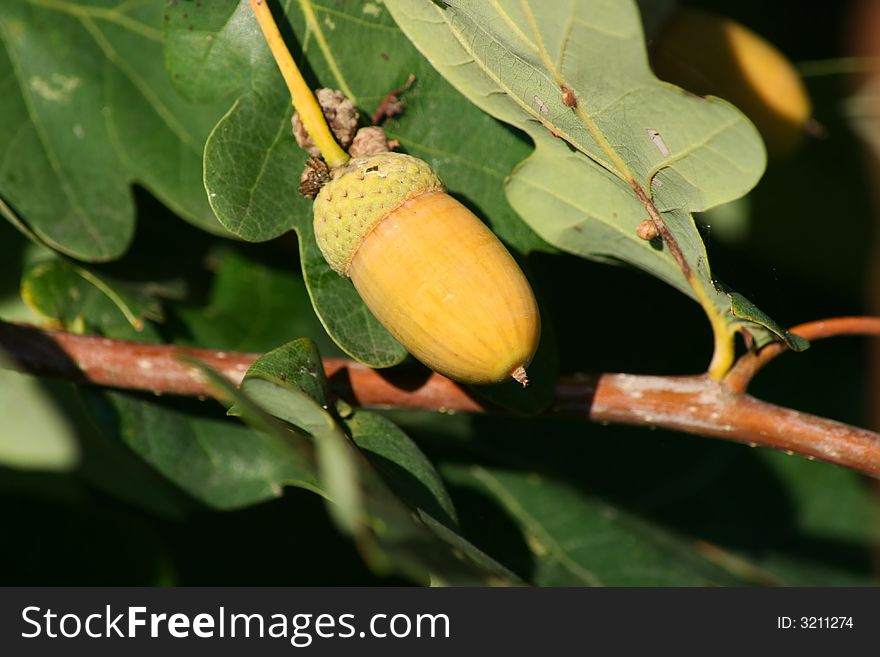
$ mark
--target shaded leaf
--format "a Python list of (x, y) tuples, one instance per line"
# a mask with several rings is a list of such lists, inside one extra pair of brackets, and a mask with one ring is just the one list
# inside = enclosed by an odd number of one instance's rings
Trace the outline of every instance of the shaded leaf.
[[(519, 527), (531, 552), (533, 563), (532, 583), (542, 586), (701, 586), (738, 584), (737, 579), (702, 556), (693, 545), (594, 499), (586, 498), (567, 486), (533, 475), (488, 469), (481, 467), (443, 467), (443, 474), (458, 486), (477, 490), (493, 499)], [(484, 539), (494, 530), (490, 524), (479, 529)]]
[[(132, 506), (166, 518), (183, 518), (189, 511), (201, 507), (201, 503), (196, 501), (165, 475), (119, 439), (118, 431), (104, 425), (104, 430), (99, 429), (95, 423), (93, 409), (103, 403), (91, 399), (101, 394), (91, 388), (70, 385), (70, 398), (76, 404), (70, 403), (65, 407), (77, 428), (82, 452), (82, 459), (75, 475), (90, 486)], [(162, 406), (156, 405), (151, 412), (163, 413)]]
[(252, 429), (233, 419), (209, 413), (199, 414), (185, 404), (182, 408), (127, 393), (106, 392), (101, 396), (93, 395), (90, 400), (90, 407), (98, 425), (108, 436), (120, 439), (142, 458), (182, 489), (208, 506), (223, 509), (237, 508), (282, 495), (284, 485), (291, 485), (317, 491), (317, 482), (313, 472), (304, 464), (295, 446), (296, 436)]
[(0, 498), (0, 513), (4, 520), (4, 536), (0, 546), (0, 558), (10, 566), (4, 569), (3, 586), (75, 586), (118, 585), (169, 586), (175, 584), (175, 566), (170, 559), (169, 544), (144, 514), (132, 514), (129, 508), (101, 495), (79, 480), (77, 474), (66, 475), (26, 473), (18, 477), (11, 471), (0, 471), (3, 494)]
[[(284, 345), (262, 356), (249, 368), (240, 387), (241, 393), (253, 399), (266, 412), (313, 436), (317, 476), (325, 495), (332, 503), (329, 508), (331, 514), (341, 527), (350, 534), (359, 535), (363, 512), (359, 489), (358, 465), (350, 450), (348, 439), (328, 409), (329, 403), (326, 381), (320, 356), (312, 342), (304, 338)], [(241, 404), (237, 401), (230, 409), (230, 414), (241, 414)]]
[[(756, 560), (762, 567), (776, 575), (789, 586), (853, 586), (876, 585), (877, 579), (871, 568), (873, 549), (880, 541), (880, 514), (870, 482), (857, 473), (828, 464), (790, 456), (782, 452), (761, 450), (760, 458), (780, 480), (793, 507), (792, 526), (802, 538), (800, 542), (815, 547), (790, 554), (779, 544), (765, 546)], [(845, 555), (835, 563), (814, 546), (825, 546), (828, 553), (835, 547)]]
[(155, 289), (148, 285), (134, 285), (97, 272), (63, 259), (52, 257), (35, 261), (24, 272), (21, 283), (21, 295), (33, 311), (59, 327), (81, 333), (96, 331), (121, 337), (129, 337), (131, 328), (134, 332), (143, 332), (146, 320), (161, 321), (163, 317), (161, 305), (155, 295)]
[(678, 7), (678, 0), (636, 0), (638, 5), (645, 33), (646, 39), (649, 43), (656, 38), (665, 25), (670, 16), (675, 12)]
[[(563, 515), (569, 498), (602, 509), (621, 520), (639, 519), (639, 523), (661, 534), (692, 537), (694, 547), (709, 560), (752, 585), (844, 585), (874, 583), (871, 557), (880, 527), (870, 482), (853, 471), (771, 450), (756, 449), (663, 431), (647, 432), (642, 428), (588, 426), (581, 422), (495, 416), (453, 415), (395, 410), (388, 415), (437, 461), (460, 515), (462, 532), (482, 549), (529, 581), (539, 567), (519, 521), (469, 477), (457, 478), (470, 462), (486, 463), (489, 473), (520, 471), (522, 477), (564, 488), (571, 494), (560, 498), (551, 514)], [(799, 381), (816, 370), (819, 351), (796, 361), (799, 373), (774, 368), (759, 382), (765, 393), (778, 395), (785, 388), (778, 380)], [(845, 416), (858, 387), (854, 384), (841, 391), (843, 406), (822, 409)], [(789, 397), (814, 412), (819, 410), (801, 388), (788, 386)], [(852, 373), (859, 351), (842, 343), (835, 345), (852, 354), (839, 368)], [(815, 392), (827, 402), (827, 387), (820, 385)], [(622, 561), (630, 558), (629, 547), (618, 555)], [(839, 353), (825, 357), (839, 361)]]
[(433, 465), (413, 441), (394, 423), (375, 413), (359, 410), (343, 421), (353, 441), (365, 454), (372, 465), (396, 495), (413, 507), (419, 509), (449, 525), (457, 525), (457, 513), (443, 482)]
[[(23, 268), (29, 257), (29, 251), (35, 250), (46, 251), (45, 247), (38, 246), (31, 242), (10, 223), (0, 222), (0, 318), (7, 321), (20, 321), (30, 323), (36, 323), (39, 319), (22, 300), (20, 292), (20, 282)], [(0, 201), (0, 215), (9, 209)]]
[(335, 348), (335, 344), (325, 336), (320, 323), (313, 313), (307, 291), (301, 277), (294, 272), (295, 255), (291, 254), (289, 270), (271, 265), (265, 259), (230, 248), (224, 248), (210, 257), (210, 267), (215, 273), (207, 303), (203, 305), (179, 304), (169, 307), (169, 312), (185, 325), (187, 332), (176, 341), (195, 346), (243, 351), (265, 352), (295, 336), (306, 335), (312, 336), (323, 352), (332, 355), (342, 355)]
[[(460, 534), (450, 529), (448, 525), (441, 523), (425, 512), (420, 510), (419, 517), (433, 532), (436, 536), (483, 570), (487, 576), (485, 583), (498, 586), (521, 586), (526, 583), (517, 575), (471, 543)], [(431, 585), (457, 585), (456, 580), (446, 579), (444, 573), (432, 572)]]

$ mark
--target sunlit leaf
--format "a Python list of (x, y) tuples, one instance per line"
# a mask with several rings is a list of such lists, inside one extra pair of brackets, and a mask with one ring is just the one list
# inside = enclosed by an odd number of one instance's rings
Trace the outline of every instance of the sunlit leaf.
[(202, 228), (217, 233), (225, 232), (214, 218), (199, 184), (202, 178), (201, 157), (205, 138), (223, 109), (221, 105), (199, 106), (189, 103), (174, 90), (162, 63), (162, 5), (157, 2), (120, 4), (114, 0), (77, 1), (17, 0), (0, 4), (0, 76), (4, 80), (0, 101), (0, 148), (5, 154), (0, 172), (0, 195), (15, 211), (30, 233), (62, 252), (84, 260), (103, 261), (120, 257), (132, 238), (135, 218), (129, 183), (140, 181), (183, 217)]

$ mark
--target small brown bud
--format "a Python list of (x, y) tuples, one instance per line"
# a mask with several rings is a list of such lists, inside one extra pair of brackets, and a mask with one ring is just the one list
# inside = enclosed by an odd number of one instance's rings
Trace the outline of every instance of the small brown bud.
[(646, 219), (639, 224), (636, 230), (638, 237), (644, 240), (649, 241), (655, 239), (660, 235), (659, 231), (654, 223), (651, 219)]
[(388, 151), (391, 150), (388, 140), (382, 128), (377, 126), (361, 127), (356, 134), (349, 150), (351, 157), (356, 158)]
[[(324, 88), (316, 90), (315, 95), (322, 109), (324, 116), (336, 139), (344, 149), (351, 144), (356, 131), (359, 118), (356, 106), (338, 90)], [(298, 114), (294, 114), (292, 121), (294, 135), (299, 146), (314, 156), (320, 155), (319, 149), (315, 146), (300, 120)]]
[(310, 157), (308, 160), (301, 176), (299, 188), (302, 195), (308, 198), (315, 198), (320, 190), (331, 178), (328, 166), (320, 157)]
[(404, 109), (404, 105), (399, 96), (410, 88), (415, 81), (415, 76), (410, 74), (405, 84), (401, 87), (393, 90), (387, 94), (383, 98), (379, 106), (372, 116), (372, 125), (381, 125), (385, 120), (390, 119), (403, 113)]

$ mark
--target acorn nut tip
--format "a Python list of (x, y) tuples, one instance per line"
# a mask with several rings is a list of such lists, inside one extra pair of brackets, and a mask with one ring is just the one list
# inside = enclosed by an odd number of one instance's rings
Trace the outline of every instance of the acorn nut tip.
[(326, 260), (335, 271), (349, 278), (376, 318), (413, 356), (440, 373), (464, 383), (496, 383), (512, 377), (525, 386), (527, 382), (525, 368), (534, 356), (540, 335), (540, 318), (534, 295), (520, 268), (495, 235), (468, 209), (446, 193), (442, 181), (427, 163), (407, 155), (389, 152), (355, 159), (332, 172), (333, 179), (322, 188), (314, 203), (315, 237)]

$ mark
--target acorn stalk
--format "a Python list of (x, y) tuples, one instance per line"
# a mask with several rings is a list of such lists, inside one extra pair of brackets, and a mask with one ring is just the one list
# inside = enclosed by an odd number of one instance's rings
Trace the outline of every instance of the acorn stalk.
[(302, 125), (328, 164), (332, 168), (345, 163), (349, 158), (348, 154), (338, 145), (324, 117), (322, 110), (310, 88), (303, 77), (285, 44), (275, 21), (265, 0), (250, 0), (250, 5), (267, 43), (291, 94), (292, 103), (296, 109)]

